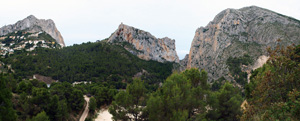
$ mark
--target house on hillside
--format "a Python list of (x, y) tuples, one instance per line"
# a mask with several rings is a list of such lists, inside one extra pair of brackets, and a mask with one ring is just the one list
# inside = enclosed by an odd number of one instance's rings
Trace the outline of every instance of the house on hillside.
[(48, 88), (50, 87), (53, 82), (57, 82), (59, 80), (54, 80), (50, 77), (43, 76), (38, 74), (34, 74), (33, 77), (33, 79), (35, 79), (39, 81), (44, 82), (46, 83)]

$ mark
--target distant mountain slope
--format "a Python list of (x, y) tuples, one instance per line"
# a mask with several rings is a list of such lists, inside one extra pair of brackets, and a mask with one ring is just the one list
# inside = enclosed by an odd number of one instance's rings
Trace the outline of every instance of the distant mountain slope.
[(20, 21), (12, 25), (2, 26), (4, 27), (0, 28), (0, 36), (6, 35), (13, 32), (18, 31), (25, 31), (31, 33), (43, 32), (43, 31), (50, 35), (53, 38), (63, 47), (65, 46), (65, 44), (62, 36), (58, 30), (57, 29), (53, 20), (49, 19), (47, 20), (41, 19), (37, 19), (35, 16), (31, 15)]
[(31, 51), (38, 47), (49, 48), (61, 48), (61, 46), (57, 43), (55, 39), (50, 36), (50, 35), (43, 31), (38, 32), (34, 33), (30, 33), (24, 30), (20, 31), (16, 31), (5, 35), (0, 36), (0, 43), (1, 41), (0, 48), (0, 55), (5, 56), (10, 55), (8, 54), (13, 54), (17, 51), (21, 51), (25, 50), (27, 51)]
[(120, 24), (118, 28), (111, 36), (108, 40), (107, 42), (110, 43), (117, 44), (122, 46), (133, 54), (138, 56), (140, 58), (146, 60), (153, 60), (161, 62), (174, 62), (179, 63), (179, 58), (178, 58), (175, 46), (175, 40), (166, 37), (164, 38), (157, 38), (152, 35), (148, 32), (129, 26), (122, 24)]
[[(266, 49), (268, 46), (273, 48), (277, 45), (283, 45), (300, 44), (300, 21), (293, 18), (282, 15), (269, 10), (254, 6), (237, 9), (227, 9), (218, 14), (206, 27), (201, 27), (196, 30), (195, 35), (190, 50), (187, 68), (196, 67), (204, 69), (208, 72), (208, 75), (211, 79), (216, 80), (223, 76), (228, 80), (235, 80), (240, 76), (228, 72), (235, 72), (229, 69), (247, 70), (248, 71), (255, 67), (252, 66), (260, 56), (267, 54)], [(246, 59), (250, 59), (245, 63), (241, 62)], [(240, 67), (228, 67), (231, 65)], [(280, 42), (276, 41), (280, 38)], [(227, 60), (231, 57), (231, 60)]]
[(76, 45), (62, 48), (63, 49), (56, 49), (38, 48), (33, 51), (20, 53), (17, 53), (6, 58), (3, 58), (0, 60), (6, 64), (9, 64), (16, 74), (25, 78), (31, 78), (34, 74), (38, 74), (51, 77), (56, 80), (72, 82), (77, 81), (92, 81), (96, 82), (101, 81), (106, 81), (107, 83), (115, 85), (118, 88), (125, 88), (124, 85), (127, 82), (131, 82), (133, 77), (138, 77), (143, 79), (149, 84), (157, 84), (168, 77), (172, 72), (173, 63), (168, 62), (162, 63), (150, 60), (151, 61), (147, 61), (140, 59), (123, 48), (118, 45), (114, 45), (108, 44), (104, 42), (100, 42), (96, 43), (84, 43), (80, 45)]

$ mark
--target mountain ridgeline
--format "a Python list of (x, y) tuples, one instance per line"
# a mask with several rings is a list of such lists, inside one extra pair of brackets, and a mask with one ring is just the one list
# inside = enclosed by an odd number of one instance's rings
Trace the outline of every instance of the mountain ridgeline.
[[(0, 72), (0, 121), (29, 120), (41, 120), (45, 121), (54, 120), (72, 120), (86, 119), (82, 114), (84, 107), (89, 110), (84, 111), (88, 116), (87, 120), (93, 120), (96, 114), (97, 108), (108, 106), (113, 120), (214, 120), (218, 121), (229, 120), (300, 120), (300, 104), (299, 80), (300, 72), (300, 21), (256, 6), (251, 6), (239, 9), (227, 9), (218, 14), (206, 27), (201, 27), (197, 29), (189, 52), (182, 61), (178, 59), (175, 46), (175, 40), (168, 38), (157, 38), (145, 31), (121, 23), (116, 31), (108, 38), (101, 41), (84, 43), (65, 47), (63, 39), (52, 20), (38, 19), (31, 15), (15, 24), (0, 28), (0, 56)], [(83, 95), (87, 95), (86, 100), (88, 102), (88, 96), (92, 96), (90, 102), (85, 105)], [(44, 82), (51, 83), (50, 87)]]
[(11, 64), (12, 69), (14, 70), (16, 74), (25, 78), (31, 78), (33, 74), (38, 74), (51, 77), (56, 80), (70, 82), (79, 81), (106, 82), (111, 84), (119, 88), (125, 88), (127, 82), (131, 82), (133, 77), (139, 77), (145, 80), (148, 80), (149, 84), (156, 84), (160, 82), (166, 78), (172, 73), (172, 69), (173, 63), (170, 62), (162, 63), (155, 61), (146, 61), (138, 58), (137, 56), (133, 55), (122, 47), (118, 45), (114, 45), (103, 42), (99, 42), (95, 43), (84, 43), (80, 45), (74, 45), (69, 47), (65, 47), (61, 49), (56, 49), (38, 48), (33, 51), (26, 53), (18, 53), (14, 54), (7, 58), (0, 60), (6, 64)]
[(62, 47), (66, 46), (65, 45), (64, 41), (62, 36), (56, 27), (54, 21), (50, 19), (47, 20), (43, 19), (37, 19), (35, 16), (31, 15), (24, 19), (17, 22), (17, 23), (10, 25), (2, 26), (4, 27), (0, 28), (0, 36), (3, 36), (14, 32), (21, 31), (29, 33), (33, 33), (44, 32), (48, 34), (53, 38), (55, 39), (58, 44)]
[(174, 62), (179, 63), (179, 58), (178, 58), (175, 46), (175, 40), (173, 40), (167, 37), (163, 38), (157, 38), (152, 35), (148, 32), (129, 26), (125, 25), (121, 23), (118, 28), (111, 36), (108, 40), (107, 42), (110, 43), (121, 45), (127, 50), (131, 52), (132, 54), (136, 55), (140, 58), (146, 60), (152, 60), (160, 62)]
[[(268, 47), (274, 48), (278, 45), (285, 46), (295, 44), (300, 44), (300, 21), (290, 17), (285, 16), (275, 12), (254, 6), (237, 9), (227, 9), (218, 14), (207, 26), (198, 28), (195, 33), (191, 46), (188, 59), (187, 68), (195, 67), (206, 70), (211, 80), (216, 80), (224, 76), (226, 80), (237, 80), (237, 78), (241, 76), (248, 77), (243, 74), (234, 74), (232, 69), (237, 68), (241, 68), (238, 70), (250, 73), (250, 71), (265, 63), (268, 57), (266, 49)], [(250, 63), (243, 64), (238, 61), (245, 56)], [(230, 65), (237, 66), (239, 67), (230, 67)], [(232, 62), (234, 64), (227, 64)], [(227, 59), (231, 58), (231, 60)]]

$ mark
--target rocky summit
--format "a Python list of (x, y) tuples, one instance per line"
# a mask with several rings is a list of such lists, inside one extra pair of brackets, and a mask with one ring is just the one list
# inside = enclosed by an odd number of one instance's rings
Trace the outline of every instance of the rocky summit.
[(262, 57), (267, 58), (267, 53), (266, 48), (269, 47), (273, 48), (279, 45), (285, 46), (293, 44), (300, 44), (300, 21), (290, 17), (265, 9), (255, 6), (252, 6), (239, 9), (227, 9), (218, 14), (207, 26), (198, 28), (195, 33), (191, 46), (188, 59), (187, 68), (198, 67), (196, 68), (204, 69), (208, 72), (208, 76), (213, 80), (218, 79), (223, 76), (228, 80), (233, 80), (232, 76), (230, 75), (228, 66), (226, 62), (229, 57), (240, 57), (246, 54), (250, 56), (253, 61), (252, 65), (240, 65), (243, 66), (247, 66), (250, 70), (256, 68), (257, 63), (261, 63)]
[(179, 59), (176, 52), (175, 47), (175, 40), (171, 39), (167, 37), (163, 38), (157, 38), (152, 35), (148, 32), (123, 24), (120, 24), (118, 28), (109, 38), (107, 42), (110, 43), (117, 44), (122, 46), (127, 50), (133, 54), (136, 55), (140, 58), (146, 60), (152, 60), (162, 62), (174, 62), (179, 63)]
[(31, 33), (35, 33), (44, 31), (57, 41), (60, 45), (60, 46), (64, 47), (65, 45), (63, 38), (59, 31), (57, 29), (54, 22), (50, 19), (46, 20), (42, 19), (37, 19), (35, 16), (31, 15), (25, 18), (26, 19), (21, 20), (16, 23), (12, 25), (8, 25), (1, 28), (0, 29), (0, 36), (6, 35), (13, 32), (17, 31), (21, 31), (24, 30)]

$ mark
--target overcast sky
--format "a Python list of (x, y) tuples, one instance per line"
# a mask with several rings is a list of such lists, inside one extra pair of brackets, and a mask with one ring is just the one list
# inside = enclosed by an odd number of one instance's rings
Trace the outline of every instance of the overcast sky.
[(300, 0), (0, 0), (1, 5), (0, 20), (0, 26), (11, 24), (23, 19), (29, 15), (33, 15), (40, 19), (52, 19), (56, 24), (56, 26), (61, 33), (67, 46), (84, 42), (100, 40), (107, 38), (117, 29), (118, 25), (122, 22), (126, 24), (149, 32), (153, 35), (159, 38), (168, 37), (176, 40), (176, 49), (180, 59), (184, 58), (184, 55), (188, 53), (196, 29), (202, 26), (206, 26), (218, 13), (227, 8), (232, 8), (237, 9), (248, 6), (254, 5), (265, 8), (300, 20)]

